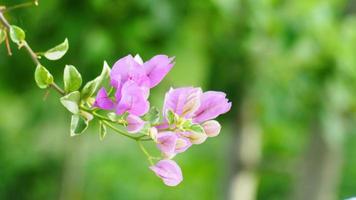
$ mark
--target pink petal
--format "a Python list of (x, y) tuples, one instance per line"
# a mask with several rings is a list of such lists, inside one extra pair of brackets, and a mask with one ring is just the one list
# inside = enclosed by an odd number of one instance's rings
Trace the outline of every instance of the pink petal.
[(152, 58), (149, 61), (145, 62), (143, 66), (146, 72), (146, 73), (150, 80), (150, 88), (151, 88), (155, 87), (158, 83), (162, 81), (162, 80), (167, 74), (170, 71), (174, 64), (172, 62), (174, 58), (169, 58), (168, 56), (164, 55), (157, 55)]
[(134, 115), (141, 116), (148, 112), (149, 108), (149, 103), (146, 98), (145, 95), (145, 90), (141, 87), (138, 86), (134, 81), (130, 80), (128, 80), (128, 81), (124, 83), (121, 92), (122, 97), (117, 106), (116, 109), (117, 114), (121, 115), (125, 112), (129, 112), (129, 113)]
[(171, 160), (160, 160), (155, 166), (151, 166), (150, 169), (159, 177), (160, 177), (167, 186), (175, 186), (179, 184), (183, 179), (182, 172), (180, 168), (177, 164), (177, 163)]
[(111, 85), (116, 88), (121, 85), (128, 80), (131, 80), (137, 83), (139, 86), (148, 87), (150, 86), (150, 80), (145, 71), (141, 63), (138, 62), (138, 58), (134, 58), (130, 55), (127, 56), (118, 60), (114, 65), (111, 71), (110, 78), (111, 76)]
[(128, 123), (127, 128), (128, 132), (131, 133), (136, 133), (140, 131), (144, 127), (145, 123), (140, 117), (130, 114), (126, 119)]
[(195, 113), (193, 118), (193, 122), (198, 123), (200, 123), (217, 117), (220, 115), (225, 113), (229, 111), (231, 107), (231, 102), (228, 102), (228, 100), (225, 93), (221, 92), (211, 91), (209, 91), (202, 94), (201, 99), (201, 104), (199, 108)]
[(187, 150), (192, 144), (189, 139), (188, 139), (184, 137), (178, 137), (176, 144), (175, 151), (175, 153), (181, 153)]
[(165, 132), (161, 132), (157, 134), (157, 145), (161, 152), (165, 155), (169, 157), (174, 155), (177, 142), (178, 137), (177, 136), (174, 132), (167, 131)]
[(171, 110), (175, 113), (182, 117), (189, 118), (190, 118), (199, 107), (200, 105), (200, 99), (202, 94), (202, 90), (200, 88), (186, 87), (184, 88), (170, 89), (166, 94), (163, 109), (163, 113), (167, 113), (167, 110)]
[(106, 88), (101, 88), (98, 92), (96, 98), (96, 99), (93, 106), (96, 107), (106, 110), (110, 110), (114, 108), (114, 104), (112, 100), (109, 98), (105, 89)]

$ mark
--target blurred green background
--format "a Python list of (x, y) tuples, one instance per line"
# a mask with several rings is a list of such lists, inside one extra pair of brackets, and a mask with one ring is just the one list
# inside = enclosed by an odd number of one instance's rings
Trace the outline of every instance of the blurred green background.
[[(220, 90), (226, 92), (233, 105), (231, 112), (218, 119), (224, 124), (220, 136), (206, 141), (203, 145), (195, 146), (176, 157), (184, 173), (184, 181), (177, 187), (167, 187), (149, 170), (147, 160), (134, 142), (111, 132), (104, 141), (100, 141), (98, 127), (93, 125), (85, 135), (73, 138), (69, 136), (70, 116), (60, 104), (56, 93), (51, 92), (47, 100), (43, 100), (45, 92), (37, 88), (33, 79), (34, 66), (25, 51), (12, 46), (14, 56), (8, 56), (4, 43), (0, 48), (0, 199), (31, 199), (94, 200), (117, 199), (208, 200), (212, 199), (263, 200), (295, 199), (306, 200), (324, 200), (343, 199), (356, 195), (356, 127), (355, 122), (356, 100), (356, 0), (350, 0), (170, 0), (75, 0), (42, 0), (39, 6), (11, 11), (5, 15), (11, 23), (21, 26), (26, 32), (28, 41), (35, 51), (42, 51), (62, 42), (67, 36), (70, 43), (70, 50), (62, 60), (53, 62), (43, 61), (60, 83), (65, 64), (73, 64), (80, 70), (85, 80), (90, 80), (99, 74), (104, 59), (111, 65), (120, 57), (138, 53), (145, 61), (157, 54), (176, 56), (176, 66), (160, 85), (152, 90), (151, 99), (153, 105), (161, 106), (165, 92), (171, 87), (200, 86), (205, 90)], [(21, 0), (2, 0), (0, 4), (9, 6), (25, 2)]]

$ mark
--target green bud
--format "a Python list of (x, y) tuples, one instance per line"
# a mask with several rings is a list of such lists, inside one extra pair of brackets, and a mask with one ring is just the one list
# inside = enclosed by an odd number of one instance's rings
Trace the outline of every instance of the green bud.
[(205, 133), (204, 130), (204, 129), (201, 125), (197, 124), (193, 124), (190, 128), (190, 130), (196, 133), (203, 133), (201, 134)]
[(66, 93), (78, 90), (80, 87), (82, 83), (82, 79), (81, 75), (75, 67), (71, 65), (66, 65), (64, 71), (64, 89)]
[(10, 29), (10, 37), (13, 42), (19, 45), (25, 40), (25, 33), (20, 27), (13, 25), (12, 25)]
[(60, 44), (56, 46), (55, 47), (48, 50), (43, 54), (47, 59), (52, 60), (57, 60), (61, 58), (65, 55), (69, 48), (68, 39), (66, 38), (63, 43)]
[(39, 88), (44, 89), (48, 87), (54, 82), (53, 77), (47, 69), (43, 66), (39, 64), (40, 65), (37, 65), (35, 72), (35, 80)]
[(65, 108), (69, 111), (74, 114), (78, 114), (79, 112), (80, 93), (81, 92), (76, 91), (71, 93), (70, 93), (67, 95), (60, 98), (60, 101)]

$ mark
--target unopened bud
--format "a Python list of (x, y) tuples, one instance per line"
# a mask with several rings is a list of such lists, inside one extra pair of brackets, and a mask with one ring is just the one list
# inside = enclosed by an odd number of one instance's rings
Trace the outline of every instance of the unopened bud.
[(208, 137), (214, 137), (218, 135), (219, 135), (221, 129), (221, 125), (215, 120), (211, 120), (204, 122), (202, 125), (203, 128), (205, 132)]

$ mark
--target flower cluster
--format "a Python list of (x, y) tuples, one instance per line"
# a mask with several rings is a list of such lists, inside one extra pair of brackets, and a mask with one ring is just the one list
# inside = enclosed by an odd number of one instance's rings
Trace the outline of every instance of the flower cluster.
[(185, 151), (194, 144), (201, 144), (209, 137), (214, 137), (218, 135), (221, 129), (221, 125), (214, 119), (230, 110), (231, 104), (226, 97), (226, 93), (213, 91), (203, 92), (200, 88), (186, 87), (171, 89), (166, 93), (162, 111), (163, 119), (159, 122), (152, 123), (145, 120), (145, 116), (149, 114), (150, 105), (148, 100), (150, 89), (154, 87), (161, 82), (174, 65), (173, 60), (175, 59), (164, 55), (158, 55), (145, 62), (137, 55), (134, 57), (129, 55), (115, 62), (110, 74), (110, 80), (111, 90), (115, 94), (108, 93), (104, 87), (99, 90), (93, 106), (105, 110), (115, 111), (116, 115), (125, 116), (125, 125), (128, 132), (134, 134), (141, 132), (155, 142), (162, 155), (161, 160), (154, 165), (149, 154), (149, 158), (152, 166), (149, 168), (169, 186), (177, 186), (183, 179), (181, 170), (176, 162), (172, 160), (174, 156)]

